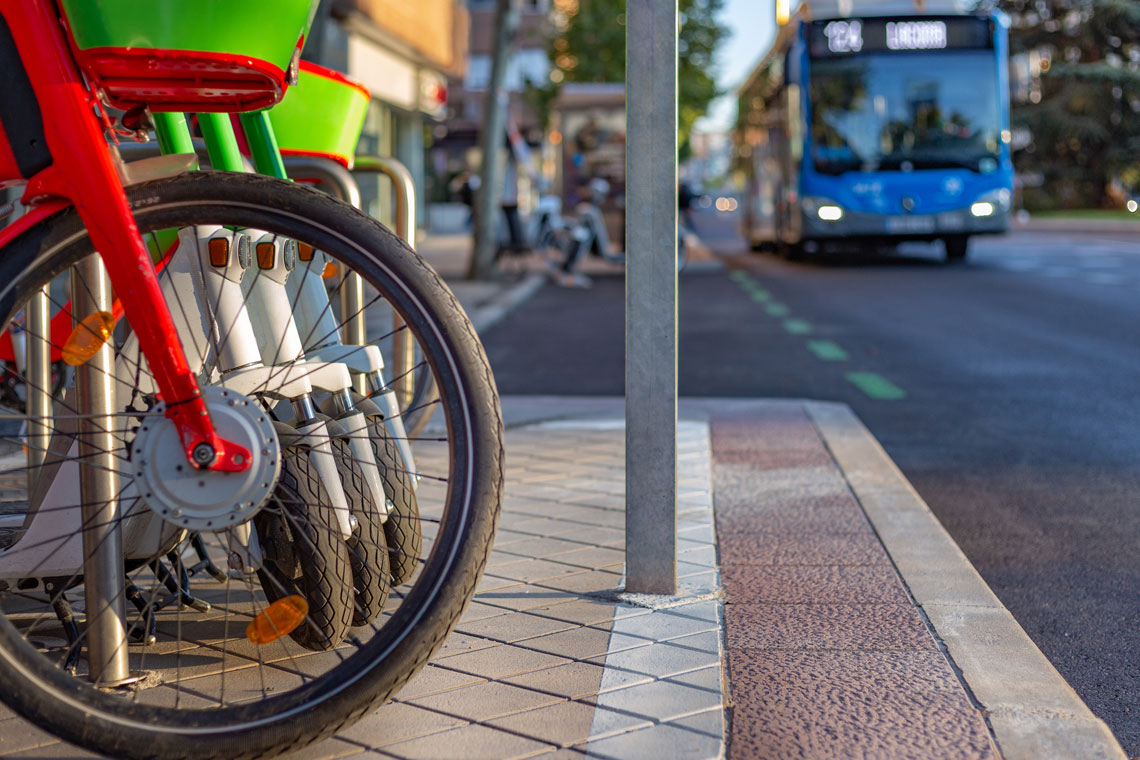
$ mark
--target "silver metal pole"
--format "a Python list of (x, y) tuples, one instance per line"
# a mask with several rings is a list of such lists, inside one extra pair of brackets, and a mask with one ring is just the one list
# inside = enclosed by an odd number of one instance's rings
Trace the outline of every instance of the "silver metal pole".
[(44, 460), (50, 439), (52, 406), (52, 393), (50, 347), (50, 303), (46, 285), (40, 291), (32, 295), (27, 306), (27, 330), (26, 403), (28, 419), (28, 483), (29, 495), (34, 491), (34, 481), (38, 474), (38, 469)]
[[(89, 361), (76, 368), (78, 410), (80, 414), (78, 433), (81, 514), (83, 523), (84, 577), (88, 643), (89, 679), (102, 685), (111, 686), (129, 681), (127, 639), (125, 622), (125, 580), (122, 545), (113, 423), (115, 400), (113, 379), (114, 361), (111, 347), (105, 343)], [(110, 311), (112, 302), (108, 275), (98, 255), (90, 255), (72, 269), (72, 312), (77, 322), (98, 311)]]
[[(415, 248), (416, 214), (416, 200), (414, 180), (406, 167), (396, 159), (377, 156), (359, 155), (354, 158), (354, 171), (377, 171), (388, 177), (392, 183), (396, 200), (395, 231), (411, 248)], [(393, 314), (393, 363), (391, 377), (395, 379), (393, 387), (401, 409), (407, 409), (413, 398), (415, 386), (415, 375), (410, 370), (415, 364), (415, 342), (407, 329), (402, 329), (404, 321), (398, 313)]]
[(629, 0), (627, 4), (627, 51), (626, 98), (627, 132), (626, 179), (627, 188), (626, 255), (626, 591), (641, 593), (676, 594), (677, 384), (677, 140), (678, 0)]

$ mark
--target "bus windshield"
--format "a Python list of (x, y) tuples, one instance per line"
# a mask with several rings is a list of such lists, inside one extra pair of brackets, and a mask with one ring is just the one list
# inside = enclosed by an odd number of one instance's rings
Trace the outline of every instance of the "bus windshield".
[(952, 51), (942, 52), (871, 54), (811, 61), (810, 97), (812, 154), (816, 171), (832, 174), (854, 171), (965, 167), (977, 171), (996, 166), (1000, 135), (995, 59), (992, 51)]

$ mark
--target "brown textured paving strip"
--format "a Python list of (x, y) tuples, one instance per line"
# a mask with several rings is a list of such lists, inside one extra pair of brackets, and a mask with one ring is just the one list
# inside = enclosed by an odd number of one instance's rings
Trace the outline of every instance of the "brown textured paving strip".
[(846, 566), (778, 565), (758, 568), (752, 567), (727, 566), (721, 569), (725, 593), (730, 598), (748, 598), (756, 603), (777, 604), (908, 604), (909, 598), (893, 567), (887, 564)]
[(731, 708), (728, 753), (729, 759), (885, 757), (996, 758), (988, 728), (942, 654), (826, 448), (802, 408), (785, 406), (712, 421), (715, 506), (721, 568), (725, 591), (725, 628)]
[(783, 505), (765, 510), (763, 520), (758, 520), (756, 511), (747, 509), (727, 509), (718, 516), (718, 526), (721, 531), (737, 534), (755, 533), (772, 536), (777, 540), (779, 535), (817, 535), (872, 534), (872, 528), (855, 504), (836, 507), (830, 506), (819, 506), (805, 507), (798, 505), (791, 506)]
[(801, 534), (785, 535), (728, 533), (724, 531), (720, 545), (722, 566), (781, 565), (863, 565), (886, 564), (890, 561), (873, 533), (838, 535)]
[(805, 450), (793, 448), (782, 450), (760, 450), (744, 448), (718, 454), (718, 460), (726, 464), (746, 464), (760, 470), (784, 469), (811, 466), (827, 466), (832, 461), (827, 452), (816, 449)]
[(733, 683), (751, 685), (746, 695), (735, 689), (730, 757), (776, 757), (993, 758), (997, 756), (980, 713), (971, 706), (944, 657), (937, 651), (908, 653), (888, 652), (794, 652), (731, 650), (728, 675)]
[(846, 649), (864, 651), (937, 649), (936, 644), (915, 608), (909, 604), (870, 605), (734, 603), (726, 622), (726, 644), (731, 649)]

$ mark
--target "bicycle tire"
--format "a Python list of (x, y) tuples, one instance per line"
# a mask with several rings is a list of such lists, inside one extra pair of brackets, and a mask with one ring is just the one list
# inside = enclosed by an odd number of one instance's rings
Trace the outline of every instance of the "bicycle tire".
[(397, 447), (383, 423), (381, 409), (368, 399), (360, 399), (357, 406), (367, 415), (370, 440), (375, 458), (380, 471), (385, 493), (393, 508), (384, 524), (385, 539), (388, 547), (392, 586), (399, 586), (411, 580), (422, 550), (422, 528), (416, 494), (412, 481), (413, 476), (402, 463)]
[(263, 589), (270, 603), (287, 596), (300, 595), (306, 600), (309, 612), (302, 624), (288, 634), (291, 638), (305, 648), (314, 651), (328, 651), (344, 640), (353, 619), (354, 576), (350, 567), (348, 547), (339, 539), (335, 513), (325, 489), (312, 465), (308, 447), (293, 444), (283, 446), (281, 454), (281, 474), (271, 501), (278, 511), (262, 510), (254, 519), (259, 536), (273, 536), (262, 546), (266, 561), (258, 572)]
[[(440, 278), (394, 234), (375, 221), (317, 191), (287, 182), (254, 175), (199, 172), (131, 186), (126, 191), (143, 232), (202, 223), (268, 230), (352, 259), (356, 270), (399, 311), (424, 350), (440, 390), (440, 409), (449, 430), (445, 495), (432, 549), (400, 604), (370, 640), (352, 649), (345, 660), (328, 672), (298, 688), (258, 700), (206, 709), (182, 709), (140, 704), (107, 694), (71, 677), (38, 652), (5, 616), (0, 616), (0, 679), (6, 687), (0, 697), (10, 708), (68, 741), (114, 757), (199, 760), (221, 756), (241, 760), (299, 749), (350, 724), (406, 683), (439, 647), (470, 599), (489, 555), (502, 492), (502, 425), (493, 376), (474, 330)], [(9, 319), (39, 283), (59, 274), (93, 250), (77, 214), (71, 208), (46, 219), (9, 243), (0, 261), (0, 315)]]
[(332, 444), (339, 474), (351, 512), (357, 519), (357, 528), (347, 547), (354, 591), (354, 602), (352, 608), (352, 626), (359, 627), (376, 620), (382, 612), (390, 592), (390, 556), (379, 507), (371, 490), (368, 486), (361, 465), (356, 459), (348, 443), (342, 438), (333, 438)]

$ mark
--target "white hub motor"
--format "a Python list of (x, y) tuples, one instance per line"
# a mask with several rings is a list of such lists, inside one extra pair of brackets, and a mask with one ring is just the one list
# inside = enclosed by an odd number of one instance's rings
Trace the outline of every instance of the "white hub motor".
[(188, 462), (174, 423), (164, 416), (165, 403), (156, 404), (144, 421), (131, 447), (131, 463), (139, 490), (147, 506), (169, 523), (191, 531), (218, 531), (240, 524), (252, 518), (273, 493), (280, 471), (280, 450), (278, 437), (268, 414), (254, 400), (231, 390), (207, 386), (202, 391), (214, 426), (220, 438), (239, 444), (251, 452), (250, 468), (240, 472), (196, 469)]

